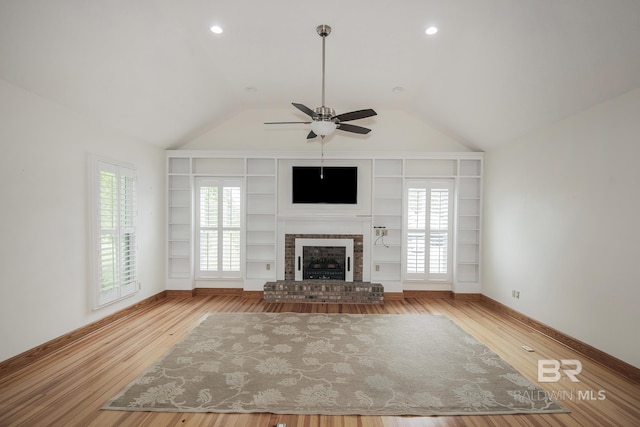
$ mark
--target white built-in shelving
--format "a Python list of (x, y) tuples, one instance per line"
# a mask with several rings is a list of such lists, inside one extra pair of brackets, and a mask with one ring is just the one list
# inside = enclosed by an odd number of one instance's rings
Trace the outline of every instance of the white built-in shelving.
[(460, 159), (458, 164), (457, 213), (456, 263), (456, 282), (461, 283), (478, 283), (480, 279), (480, 258), (482, 195), (482, 161), (478, 159)]
[[(373, 185), (373, 227), (385, 227), (388, 235), (383, 238), (377, 236), (377, 228), (373, 229), (371, 271), (372, 279), (379, 281), (401, 281), (403, 264), (403, 187), (406, 179), (445, 179), (455, 181), (456, 189), (454, 226), (453, 281), (457, 284), (475, 284), (479, 286), (480, 280), (481, 217), (482, 207), (482, 157), (460, 158), (453, 156), (449, 158), (425, 158), (379, 159), (374, 160)], [(464, 290), (459, 287), (457, 291)]]
[(168, 172), (167, 181), (168, 218), (167, 241), (167, 275), (168, 279), (190, 280), (192, 276), (192, 201), (192, 188), (191, 159), (184, 157), (167, 158), (167, 168)]
[(276, 272), (276, 228), (277, 196), (276, 163), (275, 159), (269, 158), (247, 158), (246, 191), (246, 278), (250, 280), (257, 279), (266, 281), (275, 280)]
[(193, 193), (196, 178), (209, 176), (241, 178), (245, 180), (245, 250), (244, 255), (246, 279), (274, 280), (276, 272), (276, 215), (277, 193), (276, 158), (210, 157), (196, 154), (177, 157), (167, 154), (167, 218), (167, 284), (169, 289), (192, 289), (194, 282), (194, 251), (195, 243), (193, 239), (194, 228), (193, 221), (194, 216)]
[[(402, 282), (402, 233), (403, 227), (402, 222), (403, 202), (403, 159), (378, 159), (374, 161), (373, 176), (373, 228), (371, 259), (371, 277), (373, 282)], [(386, 235), (382, 235), (383, 231)]]
[[(481, 275), (482, 191), (483, 157), (481, 153), (417, 153), (394, 156), (383, 154), (352, 153), (350, 158), (370, 160), (371, 174), (363, 179), (363, 184), (371, 197), (366, 209), (354, 216), (367, 218), (372, 227), (364, 257), (371, 281), (391, 285), (389, 289), (404, 289), (404, 209), (403, 202), (405, 181), (416, 179), (447, 179), (455, 183), (452, 289), (457, 292), (479, 292)], [(188, 151), (168, 151), (167, 159), (167, 289), (192, 289), (194, 285), (194, 186), (197, 178), (204, 176), (243, 178), (245, 187), (244, 246), (244, 288), (259, 289), (263, 282), (276, 280), (282, 269), (282, 248), (278, 248), (282, 205), (283, 178), (279, 175), (283, 159), (290, 164), (293, 160), (311, 158), (299, 152), (275, 154), (229, 152), (223, 153)], [(352, 219), (353, 212), (345, 212), (345, 218)], [(334, 153), (339, 157), (345, 153)]]

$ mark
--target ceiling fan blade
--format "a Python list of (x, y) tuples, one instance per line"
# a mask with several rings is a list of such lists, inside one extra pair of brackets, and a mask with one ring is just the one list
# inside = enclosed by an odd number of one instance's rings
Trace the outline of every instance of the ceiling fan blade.
[(368, 134), (372, 130), (367, 128), (359, 126), (344, 123), (340, 123), (337, 125), (337, 129), (343, 131), (361, 134)]
[(317, 137), (317, 135), (312, 131), (311, 130), (307, 137), (307, 139), (312, 139)]
[(378, 114), (372, 109), (364, 109), (362, 110), (354, 111), (342, 114), (335, 116), (340, 122), (356, 120), (373, 116)]
[(302, 104), (296, 103), (292, 103), (292, 105), (304, 113), (311, 117), (315, 119), (317, 116), (315, 112), (313, 110), (306, 106)]
[(290, 122), (284, 121), (286, 122), (266, 122), (263, 124), (310, 124), (313, 122)]

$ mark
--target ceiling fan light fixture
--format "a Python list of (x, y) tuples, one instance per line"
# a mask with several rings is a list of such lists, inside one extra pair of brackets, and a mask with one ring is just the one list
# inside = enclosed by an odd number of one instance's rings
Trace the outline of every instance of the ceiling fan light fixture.
[(432, 36), (430, 35), (434, 35), (438, 32), (438, 28), (434, 26), (429, 26), (425, 31), (426, 34)]
[(316, 135), (323, 136), (327, 136), (331, 134), (336, 129), (337, 125), (332, 121), (326, 121), (320, 120), (322, 121), (313, 121), (311, 124), (311, 129)]

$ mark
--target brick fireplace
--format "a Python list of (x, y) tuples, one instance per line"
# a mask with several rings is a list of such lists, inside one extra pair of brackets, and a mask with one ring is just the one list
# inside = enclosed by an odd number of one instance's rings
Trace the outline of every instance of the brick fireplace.
[[(285, 280), (292, 281), (297, 279), (301, 281), (301, 277), (296, 278), (296, 239), (301, 239), (318, 240), (324, 243), (319, 246), (327, 247), (331, 247), (330, 240), (352, 240), (353, 242), (352, 278), (353, 282), (361, 282), (363, 279), (363, 236), (355, 234), (285, 234)], [(331, 248), (328, 253), (331, 253)]]

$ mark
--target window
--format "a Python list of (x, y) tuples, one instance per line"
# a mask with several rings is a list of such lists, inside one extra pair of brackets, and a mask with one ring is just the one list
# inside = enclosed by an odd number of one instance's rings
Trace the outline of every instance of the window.
[(452, 234), (450, 229), (452, 217), (453, 182), (449, 180), (412, 180), (407, 182), (406, 195), (406, 267), (405, 271), (407, 279), (451, 281), (451, 262)]
[(94, 240), (95, 254), (94, 264), (95, 306), (99, 307), (133, 294), (138, 290), (137, 278), (136, 205), (135, 172), (133, 167), (109, 161), (93, 159), (94, 168), (93, 181), (94, 224), (95, 236)]
[(197, 278), (241, 278), (242, 230), (242, 181), (238, 179), (218, 178), (197, 178), (197, 207), (196, 211), (197, 237)]

